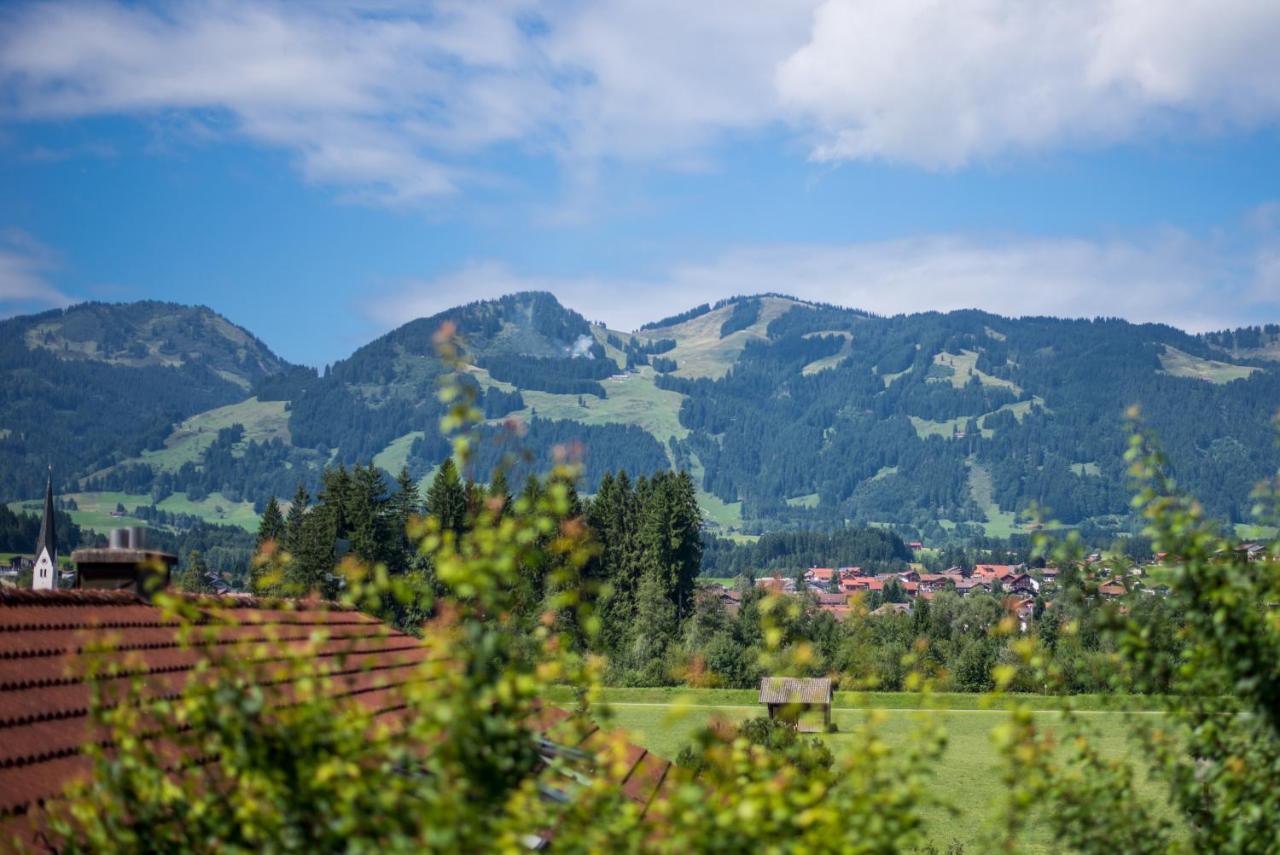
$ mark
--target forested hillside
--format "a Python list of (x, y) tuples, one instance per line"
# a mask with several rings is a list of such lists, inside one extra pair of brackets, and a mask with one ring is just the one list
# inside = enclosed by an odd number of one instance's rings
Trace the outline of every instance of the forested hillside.
[(0, 495), (13, 499), (36, 496), (43, 487), (47, 465), (51, 464), (61, 485), (70, 489), (76, 479), (162, 445), (176, 423), (192, 415), (245, 398), (253, 385), (285, 369), (285, 364), (252, 335), (208, 309), (153, 302), (122, 305), (93, 303), (0, 321)]
[(1105, 534), (1131, 530), (1124, 463), (1126, 411), (1135, 406), (1162, 439), (1178, 478), (1225, 520), (1247, 522), (1251, 485), (1280, 468), (1273, 418), (1280, 407), (1280, 364), (1273, 360), (1280, 330), (1271, 326), (1193, 336), (1169, 327), (1114, 320), (1011, 319), (975, 311), (884, 317), (770, 294), (729, 300), (678, 313), (630, 334), (590, 322), (546, 293), (520, 293), (408, 322), (319, 373), (281, 361), (256, 339), (208, 310), (154, 303), (112, 306), (93, 304), (3, 322), (0, 346), (0, 489), (8, 500), (34, 498), (51, 461), (65, 490), (119, 492), (130, 510), (179, 497), (224, 508), (291, 495), (299, 483), (314, 495), (326, 465), (368, 465), (424, 483), (450, 451), (439, 430), (438, 380), (450, 367), (437, 356), (436, 332), (449, 323), (462, 341), (466, 384), (485, 418), (469, 477), (481, 480), (502, 460), (515, 480), (548, 467), (556, 450), (584, 461), (584, 492), (591, 494), (609, 470), (645, 477), (670, 468), (691, 472), (711, 531), (722, 535), (794, 530), (830, 531), (857, 524), (889, 524), (933, 542), (1028, 531), (1022, 515), (1036, 507), (1051, 520)]

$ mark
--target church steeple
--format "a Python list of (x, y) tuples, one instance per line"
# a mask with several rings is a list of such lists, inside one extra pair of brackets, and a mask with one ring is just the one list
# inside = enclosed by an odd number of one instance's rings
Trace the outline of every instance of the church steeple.
[(44, 512), (38, 541), (35, 548), (36, 560), (33, 568), (32, 589), (57, 589), (59, 570), (58, 571), (54, 507), (52, 485), (52, 468), (50, 465), (44, 505)]

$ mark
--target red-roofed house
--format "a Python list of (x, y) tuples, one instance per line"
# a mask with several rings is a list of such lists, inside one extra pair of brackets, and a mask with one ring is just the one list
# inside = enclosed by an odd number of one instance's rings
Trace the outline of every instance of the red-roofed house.
[(953, 578), (944, 574), (921, 574), (919, 581), (919, 590), (923, 593), (934, 593), (950, 587), (955, 584)]
[(1039, 592), (1040, 587), (1040, 583), (1027, 573), (1020, 573), (1007, 578), (1004, 582), (1005, 589), (1014, 592), (1028, 594), (1034, 594)]
[(828, 584), (835, 580), (837, 572), (834, 568), (811, 568), (806, 572), (804, 577), (806, 581), (822, 584)]
[(765, 589), (772, 593), (794, 593), (795, 589), (795, 580), (783, 577), (763, 577), (755, 580), (755, 587)]
[(1025, 565), (1008, 565), (986, 564), (975, 565), (974, 574), (975, 577), (991, 580), (1004, 580), (1018, 573), (1025, 569)]
[(861, 591), (883, 591), (884, 581), (875, 577), (860, 576), (841, 580), (840, 586), (842, 593), (855, 593)]
[(1119, 579), (1113, 579), (1099, 586), (1098, 591), (1101, 596), (1107, 599), (1113, 599), (1121, 597), (1127, 593), (1127, 589)]

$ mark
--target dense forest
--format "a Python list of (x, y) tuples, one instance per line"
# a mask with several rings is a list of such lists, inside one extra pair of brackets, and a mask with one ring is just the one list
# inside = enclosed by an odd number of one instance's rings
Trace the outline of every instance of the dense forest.
[[(972, 311), (873, 320), (841, 310), (796, 308), (769, 324), (769, 341), (750, 344), (722, 379), (658, 377), (658, 385), (685, 395), (679, 419), (691, 431), (685, 443), (704, 465), (703, 487), (726, 501), (744, 501), (744, 516), (762, 520), (805, 520), (810, 526), (880, 520), (911, 524), (939, 535), (938, 518), (959, 522), (983, 518), (971, 487), (976, 469), (990, 478), (996, 508), (1019, 513), (1036, 504), (1064, 523), (1128, 513), (1122, 455), (1128, 431), (1123, 414), (1132, 404), (1163, 439), (1179, 479), (1195, 488), (1213, 513), (1232, 520), (1248, 519), (1247, 497), (1254, 483), (1280, 467), (1272, 419), (1280, 405), (1280, 370), (1259, 370), (1232, 383), (1218, 384), (1163, 373), (1160, 356), (1166, 343), (1206, 361), (1216, 356), (1206, 343), (1166, 327), (1139, 327), (1115, 320), (1075, 321), (1035, 318), (1012, 321)], [(836, 366), (812, 375), (798, 370), (837, 346), (836, 332), (848, 332), (858, 344)], [(817, 494), (814, 509), (787, 508), (786, 498)], [(921, 434), (919, 423), (952, 425), (947, 430)]]
[[(42, 514), (24, 512), (16, 513), (4, 505), (0, 504), (0, 551), (30, 555), (34, 553), (42, 521)], [(62, 556), (68, 556), (70, 552), (80, 546), (82, 534), (80, 527), (74, 523), (70, 514), (62, 510), (55, 510), (55, 526), (58, 548)]]

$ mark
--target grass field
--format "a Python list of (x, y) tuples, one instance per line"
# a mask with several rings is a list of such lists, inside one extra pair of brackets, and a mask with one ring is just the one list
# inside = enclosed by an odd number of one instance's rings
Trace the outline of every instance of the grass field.
[(1000, 510), (994, 500), (994, 490), (991, 473), (983, 466), (975, 463), (970, 468), (970, 492), (976, 503), (985, 510), (987, 517), (985, 528), (988, 536), (1008, 538), (1013, 533), (1023, 531), (1023, 527), (1018, 524), (1016, 516), (1013, 512)]
[(1166, 345), (1160, 357), (1163, 372), (1174, 376), (1198, 379), (1217, 384), (1224, 384), (1234, 380), (1246, 378), (1259, 369), (1251, 366), (1241, 366), (1215, 360), (1209, 360), (1193, 356), (1175, 348)]
[(423, 436), (424, 431), (413, 431), (392, 441), (389, 445), (373, 457), (372, 462), (393, 475), (397, 475), (407, 463), (411, 446), (415, 440)]
[[(984, 830), (990, 827), (996, 804), (1004, 792), (991, 734), (1008, 716), (1003, 710), (984, 708), (984, 696), (955, 694), (935, 695), (933, 709), (919, 710), (919, 695), (879, 693), (838, 693), (832, 718), (841, 732), (822, 736), (837, 754), (850, 748), (857, 737), (851, 732), (871, 716), (883, 716), (878, 732), (891, 749), (907, 746), (917, 732), (922, 715), (943, 723), (948, 735), (947, 749), (933, 776), (936, 794), (959, 811), (954, 815), (943, 809), (931, 809), (927, 815), (933, 844), (943, 849), (954, 840), (963, 844), (967, 853), (984, 852)], [(614, 715), (609, 725), (626, 729), (636, 742), (667, 758), (674, 758), (696, 730), (716, 715), (736, 721), (762, 714), (755, 690), (611, 689), (605, 693)], [(1126, 736), (1125, 718), (1135, 714), (1158, 714), (1144, 710), (1143, 699), (1082, 697), (1073, 700), (1095, 732), (1096, 743), (1107, 755), (1135, 757), (1136, 748)], [(1033, 816), (1029, 832), (1018, 852), (1055, 852), (1043, 822)], [(1045, 726), (1052, 729), (1060, 699), (1031, 695), (1023, 699), (1044, 711), (1039, 714)], [(1145, 780), (1139, 783), (1139, 793), (1154, 804), (1162, 794), (1157, 784)], [(1112, 708), (1112, 704), (1132, 709), (1132, 713)]]
[(178, 424), (166, 439), (164, 448), (153, 451), (144, 451), (139, 459), (162, 470), (175, 471), (187, 462), (198, 463), (203, 453), (215, 440), (218, 430), (240, 423), (245, 427), (244, 441), (264, 442), (277, 438), (289, 442), (288, 417), (283, 401), (260, 402), (254, 397), (238, 403), (218, 408), (195, 415)]
[[(60, 497), (74, 499), (79, 509), (69, 512), (74, 522), (82, 527), (105, 533), (115, 527), (148, 525), (145, 521), (129, 515), (136, 506), (151, 506), (150, 495), (113, 492), (73, 493)], [(260, 522), (250, 502), (231, 502), (219, 493), (215, 493), (198, 502), (190, 501), (184, 493), (174, 493), (156, 506), (165, 512), (195, 515), (213, 524), (235, 525), (254, 532)], [(42, 502), (37, 499), (9, 503), (11, 510), (41, 513)], [(124, 505), (126, 516), (112, 516), (117, 504)]]
[(679, 424), (678, 415), (683, 397), (680, 393), (659, 389), (654, 383), (656, 372), (647, 366), (617, 379), (608, 378), (600, 382), (608, 396), (603, 399), (592, 396), (580, 396), (521, 390), (527, 408), (514, 414), (528, 419), (534, 409), (543, 418), (570, 419), (587, 424), (632, 424), (649, 431), (664, 447), (670, 437), (684, 438), (689, 431)]
[(982, 385), (1008, 388), (1016, 394), (1020, 394), (1020, 388), (1010, 381), (987, 374), (976, 367), (978, 355), (976, 351), (964, 350), (958, 355), (944, 352), (936, 354), (933, 359), (934, 365), (951, 369), (952, 373), (941, 379), (950, 382), (954, 388), (963, 388), (976, 375)]
[(840, 351), (833, 355), (816, 360), (805, 365), (802, 369), (802, 375), (809, 376), (838, 365), (844, 358), (848, 356), (852, 348), (853, 338), (852, 334), (846, 331), (825, 331), (806, 334), (805, 338), (827, 335), (836, 335), (845, 338)]
[(749, 340), (765, 338), (768, 324), (800, 303), (789, 299), (774, 297), (761, 297), (758, 321), (748, 327), (721, 338), (720, 327), (733, 311), (733, 306), (729, 305), (671, 327), (645, 331), (640, 337), (648, 336), (655, 339), (670, 338), (677, 342), (677, 347), (665, 356), (676, 359), (678, 366), (676, 374), (683, 377), (722, 377), (736, 359)]

